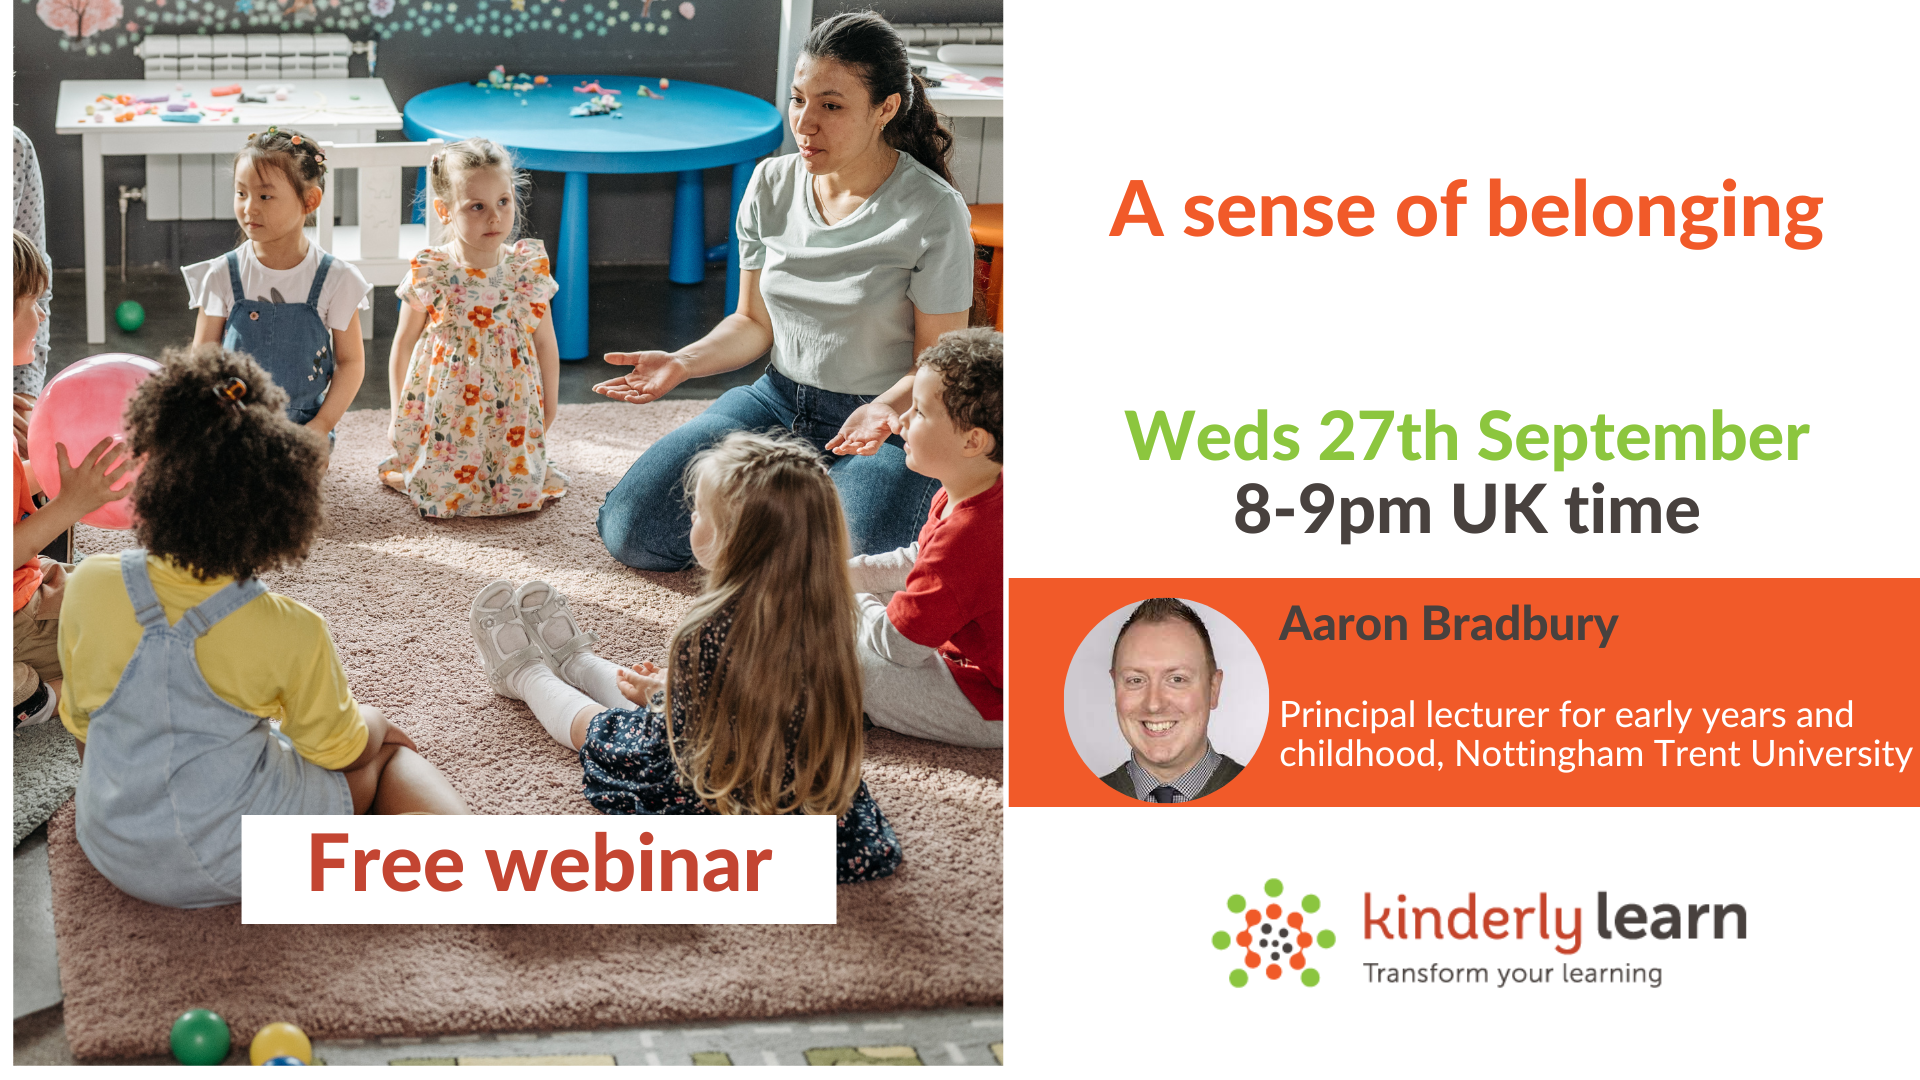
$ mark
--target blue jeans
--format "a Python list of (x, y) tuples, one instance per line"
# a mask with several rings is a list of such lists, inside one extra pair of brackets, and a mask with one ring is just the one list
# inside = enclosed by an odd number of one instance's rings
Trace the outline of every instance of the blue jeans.
[[(641, 570), (675, 571), (694, 564), (689, 541), (691, 522), (683, 486), (686, 467), (695, 455), (735, 431), (785, 429), (823, 449), (853, 411), (873, 397), (833, 393), (795, 382), (770, 369), (755, 384), (726, 391), (713, 405), (648, 448), (606, 498), (598, 516), (598, 533), (617, 561)], [(903, 441), (896, 434), (872, 456), (828, 456), (831, 472), (847, 519), (853, 554), (887, 552), (912, 543), (924, 524), (940, 482), (910, 471), (905, 464)]]

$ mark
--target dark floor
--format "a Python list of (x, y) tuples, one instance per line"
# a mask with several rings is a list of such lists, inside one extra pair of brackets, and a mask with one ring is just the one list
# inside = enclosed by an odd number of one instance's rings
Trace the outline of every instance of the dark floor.
[[(599, 359), (605, 352), (677, 348), (700, 338), (725, 315), (725, 269), (711, 266), (702, 285), (669, 284), (666, 266), (595, 266), (589, 272), (589, 359), (561, 364), (559, 400), (563, 404), (598, 403), (610, 400), (591, 391), (592, 385), (620, 372)], [(186, 283), (177, 270), (133, 269), (126, 283), (110, 272), (106, 286), (107, 342), (89, 346), (85, 341), (84, 270), (60, 270), (53, 275), (49, 377), (68, 364), (99, 353), (124, 352), (157, 357), (166, 346), (190, 344), (198, 312), (188, 307)], [(399, 312), (392, 288), (376, 287), (374, 294), (374, 338), (368, 343), (366, 375), (351, 409), (389, 408), (388, 361)], [(690, 381), (666, 395), (679, 398), (714, 398), (729, 388), (754, 382), (765, 365), (759, 360), (733, 372)], [(122, 333), (111, 314), (127, 298), (142, 304), (146, 322), (134, 333)]]

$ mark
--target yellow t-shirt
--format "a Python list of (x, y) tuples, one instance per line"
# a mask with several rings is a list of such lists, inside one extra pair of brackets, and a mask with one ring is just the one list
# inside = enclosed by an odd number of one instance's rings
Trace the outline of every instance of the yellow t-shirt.
[[(281, 730), (304, 758), (326, 769), (344, 769), (364, 752), (368, 734), (322, 615), (289, 597), (267, 592), (233, 612), (196, 641), (196, 656), (202, 674), (217, 697), (246, 712), (281, 722)], [(121, 573), (119, 554), (89, 556), (69, 577), (61, 611), (58, 650), (66, 677), (58, 708), (62, 723), (84, 743), (92, 711), (107, 703), (143, 636)], [(191, 573), (159, 557), (148, 556), (147, 570), (170, 625), (232, 581), (229, 576), (200, 582)]]

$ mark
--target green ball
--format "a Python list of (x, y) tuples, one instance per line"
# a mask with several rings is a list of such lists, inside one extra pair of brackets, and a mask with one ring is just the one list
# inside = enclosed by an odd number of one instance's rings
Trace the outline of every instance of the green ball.
[(117, 306), (114, 313), (115, 322), (124, 332), (131, 333), (136, 331), (143, 325), (145, 317), (144, 309), (137, 301), (127, 300)]
[(219, 1065), (225, 1060), (231, 1047), (231, 1035), (228, 1023), (217, 1014), (208, 1009), (193, 1009), (183, 1014), (173, 1022), (170, 1037), (170, 1046), (173, 1056), (183, 1065)]

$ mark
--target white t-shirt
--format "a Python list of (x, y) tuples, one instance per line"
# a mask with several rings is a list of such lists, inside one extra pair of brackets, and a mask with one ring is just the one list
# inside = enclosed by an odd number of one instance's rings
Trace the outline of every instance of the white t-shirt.
[[(261, 302), (305, 303), (318, 267), (321, 249), (309, 241), (306, 258), (289, 270), (272, 270), (255, 259), (251, 241), (237, 248), (241, 283), (248, 298)], [(337, 258), (331, 264), (319, 298), (318, 309), (327, 327), (340, 332), (348, 329), (356, 308), (371, 313), (371, 286), (354, 265)], [(190, 294), (190, 307), (197, 308), (205, 315), (226, 318), (234, 303), (225, 255), (182, 268)]]
[(831, 225), (825, 224), (813, 196), (810, 176), (797, 153), (759, 162), (743, 199), (736, 223), (742, 269), (760, 269), (760, 291), (773, 321), (773, 367), (797, 382), (841, 394), (876, 395), (913, 370), (914, 312), (944, 314), (968, 310), (973, 297), (974, 253), (968, 209), (961, 194), (903, 151), (892, 173), (855, 213)]

